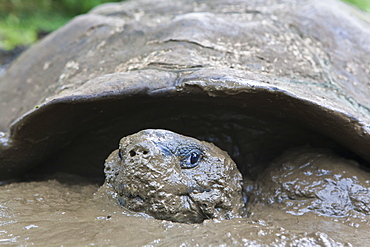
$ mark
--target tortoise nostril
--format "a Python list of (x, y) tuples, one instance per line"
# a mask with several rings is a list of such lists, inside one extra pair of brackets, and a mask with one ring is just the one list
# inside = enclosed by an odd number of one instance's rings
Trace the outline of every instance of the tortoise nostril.
[(141, 149), (135, 151), (134, 149), (130, 151), (129, 150), (129, 154), (132, 158), (133, 157), (139, 154), (139, 155), (141, 154), (146, 155), (150, 152), (149, 151), (144, 149), (145, 150)]
[(132, 157), (136, 155), (136, 152), (134, 150), (130, 150), (132, 151), (129, 151), (130, 156)]

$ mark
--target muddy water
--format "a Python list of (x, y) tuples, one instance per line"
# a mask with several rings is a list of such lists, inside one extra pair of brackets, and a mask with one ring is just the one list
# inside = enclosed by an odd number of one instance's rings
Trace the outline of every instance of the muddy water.
[[(356, 238), (360, 227), (350, 227), (342, 223), (319, 217), (311, 219), (308, 225), (305, 219), (298, 217), (289, 218), (279, 214), (281, 218), (270, 221), (267, 217), (264, 221), (264, 217), (275, 213), (268, 207), (260, 209), (269, 213), (258, 216), (259, 220), (246, 218), (220, 221), (207, 220), (202, 224), (184, 224), (158, 220), (131, 214), (125, 210), (93, 198), (98, 186), (91, 185), (68, 185), (52, 180), (44, 182), (18, 183), (1, 187), (1, 218), (0, 243), (11, 245), (62, 245), (66, 246), (101, 245), (115, 245), (120, 246), (149, 245), (174, 246), (184, 244), (188, 246), (199, 244), (255, 245), (274, 244), (280, 245), (297, 243), (319, 245), (330, 243), (340, 245), (340, 238), (335, 233), (335, 229), (345, 230), (352, 238)], [(328, 235), (323, 233), (327, 228), (333, 228)], [(297, 225), (301, 229), (296, 231)], [(335, 242), (331, 237), (337, 238)]]
[(248, 218), (219, 221), (208, 220), (201, 224), (183, 224), (157, 220), (133, 214), (109, 204), (95, 200), (93, 195), (98, 187), (93, 185), (66, 185), (53, 180), (45, 182), (38, 182), (14, 184), (1, 187), (1, 200), (0, 243), (4, 245), (20, 245), (79, 246), (110, 245), (123, 246), (145, 245), (162, 246), (194, 246), (198, 244), (264, 246), (262, 245), (289, 246), (345, 246), (362, 246), (367, 240), (370, 228), (368, 218), (359, 220), (344, 218), (338, 218), (323, 217), (312, 214), (300, 216), (293, 216), (273, 207), (259, 205), (259, 210), (256, 214)]
[[(206, 220), (200, 224), (188, 224), (159, 220), (137, 213), (132, 213), (119, 206), (105, 190), (96, 185), (90, 184), (78, 177), (62, 175), (46, 181), (14, 183), (0, 186), (0, 244), (14, 246), (43, 245), (54, 246), (181, 246), (211, 245), (268, 246), (365, 246), (368, 241), (368, 234), (370, 230), (369, 193), (370, 174), (356, 166), (354, 162), (330, 156), (312, 154), (304, 156), (300, 153), (284, 157), (271, 165), (247, 191), (258, 199), (251, 200), (248, 209), (250, 213), (247, 217), (228, 220)], [(332, 195), (329, 199), (322, 195)]]

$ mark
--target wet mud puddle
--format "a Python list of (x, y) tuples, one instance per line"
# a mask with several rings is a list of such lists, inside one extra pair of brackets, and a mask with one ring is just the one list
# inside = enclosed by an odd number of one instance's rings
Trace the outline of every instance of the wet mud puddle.
[(370, 200), (369, 192), (370, 174), (357, 167), (352, 161), (319, 155), (315, 153), (308, 155), (294, 152), (288, 157), (283, 157), (268, 168), (253, 185), (246, 188), (246, 193), (250, 197), (247, 209), (249, 213), (248, 217), (235, 218), (228, 220), (207, 220), (199, 224), (187, 224), (155, 219), (131, 212), (120, 206), (96, 185), (85, 183), (76, 183), (75, 177), (63, 182), (53, 179), (47, 181), (15, 183), (0, 186), (0, 244), (12, 246), (44, 245), (53, 246), (168, 246), (224, 245), (243, 246), (365, 246), (368, 241), (368, 235), (370, 228), (369, 204)]
[(144, 217), (139, 217), (113, 204), (97, 199), (94, 195), (99, 186), (94, 185), (71, 185), (63, 184), (55, 180), (42, 182), (16, 183), (0, 187), (1, 198), (0, 211), (1, 218), (0, 225), (0, 244), (12, 246), (26, 245), (73, 246), (115, 245), (120, 246), (150, 245), (157, 246), (190, 246), (210, 244), (217, 245), (225, 244), (230, 245), (267, 246), (296, 246), (302, 244), (302, 246), (352, 246), (362, 246), (367, 240), (370, 228), (368, 216), (358, 220), (348, 218), (335, 218), (319, 216), (313, 213), (298, 216), (294, 216), (272, 206), (259, 206), (258, 213), (248, 218), (238, 218), (230, 220), (207, 220), (200, 224), (190, 224), (176, 223)]
[(219, 221), (207, 220), (201, 224), (187, 224), (177, 223), (136, 216), (120, 208), (95, 199), (93, 195), (99, 186), (89, 185), (66, 185), (53, 180), (45, 182), (39, 182), (12, 184), (1, 187), (1, 220), (0, 241), (1, 245), (17, 246), (21, 245), (78, 246), (111, 245), (122, 246), (122, 244), (129, 246), (142, 245), (179, 246), (183, 244), (187, 246), (193, 246), (197, 244), (264, 246), (262, 245), (293, 246), (301, 245), (306, 246), (351, 246), (345, 242), (350, 242), (355, 246), (360, 246), (362, 241), (365, 241), (370, 228), (368, 222), (355, 223), (347, 219), (332, 219), (311, 214), (302, 216), (292, 216), (270, 207), (260, 207), (261, 213), (250, 218), (245, 218)]

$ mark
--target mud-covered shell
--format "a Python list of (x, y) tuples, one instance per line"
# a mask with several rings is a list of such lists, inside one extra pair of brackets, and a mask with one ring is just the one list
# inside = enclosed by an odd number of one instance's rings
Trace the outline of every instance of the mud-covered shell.
[[(102, 173), (103, 161), (115, 147), (121, 137), (146, 127), (168, 128), (184, 134), (190, 131), (193, 136), (206, 136), (203, 131), (195, 132), (201, 127), (211, 129), (210, 125), (222, 118), (226, 127), (231, 109), (237, 109), (238, 115), (271, 117), (303, 126), (338, 143), (365, 160), (370, 161), (370, 41), (370, 19), (368, 15), (338, 1), (330, 0), (318, 2), (313, 0), (297, 1), (254, 0), (250, 1), (235, 0), (197, 1), (136, 0), (121, 3), (107, 4), (96, 8), (86, 15), (79, 16), (29, 49), (17, 59), (0, 79), (0, 135), (0, 179), (15, 177), (33, 167), (46, 163), (49, 167), (61, 162), (77, 172), (84, 162), (92, 167), (83, 173)], [(216, 119), (203, 119), (197, 126), (196, 122), (212, 110)], [(216, 139), (211, 133), (208, 140)], [(232, 127), (235, 132), (244, 130)], [(115, 126), (111, 132), (107, 126)], [(189, 120), (185, 125), (180, 123)]]

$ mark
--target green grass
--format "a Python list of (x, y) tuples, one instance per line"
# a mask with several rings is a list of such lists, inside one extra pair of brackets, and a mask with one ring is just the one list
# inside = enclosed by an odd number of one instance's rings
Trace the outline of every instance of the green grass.
[(35, 42), (38, 38), (38, 32), (50, 32), (55, 30), (63, 25), (76, 15), (82, 14), (87, 12), (92, 8), (100, 4), (107, 2), (114, 2), (119, 0), (0, 0), (0, 49), (10, 50), (15, 48), (17, 46), (27, 46)]
[(37, 13), (37, 11), (34, 15), (24, 14), (21, 15), (9, 14), (5, 16), (0, 15), (0, 19), (5, 21), (0, 21), (0, 49), (10, 50), (15, 48), (17, 46), (26, 46), (31, 44), (35, 42), (38, 38), (39, 31), (48, 32), (55, 30), (66, 23), (71, 17), (60, 14), (44, 13)]
[(370, 12), (370, 0), (343, 0), (346, 2), (350, 3), (367, 12)]
[[(107, 2), (116, 2), (119, 0), (0, 0), (0, 49), (11, 50), (18, 46), (28, 46), (35, 42), (38, 38), (38, 32), (50, 32), (55, 30), (63, 25), (72, 18), (77, 15), (88, 12), (92, 8), (100, 4)], [(344, 0), (357, 6), (361, 9), (370, 12), (370, 0)]]

